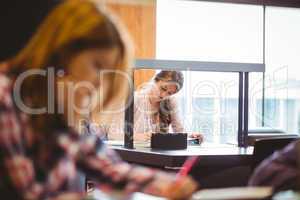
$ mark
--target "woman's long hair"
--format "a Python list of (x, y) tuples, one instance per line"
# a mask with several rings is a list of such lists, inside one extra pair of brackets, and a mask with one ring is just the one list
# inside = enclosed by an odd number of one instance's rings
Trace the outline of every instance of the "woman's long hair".
[[(159, 126), (160, 132), (165, 133), (169, 131), (169, 127), (171, 123), (171, 113), (174, 112), (174, 111), (171, 105), (170, 99), (166, 98), (168, 99), (165, 99), (160, 102), (159, 113)], [(178, 71), (160, 71), (159, 73), (155, 75), (154, 80), (156, 82), (161, 81), (168, 82), (174, 84), (176, 84), (177, 88), (176, 92), (178, 92), (183, 86), (184, 79), (183, 76), (182, 72)]]
[[(53, 66), (56, 74), (58, 69), (65, 69), (65, 65), (71, 57), (84, 50), (92, 48), (104, 48), (117, 47), (121, 53), (120, 63), (114, 68), (128, 74), (128, 69), (131, 64), (133, 51), (129, 38), (124, 29), (111, 14), (107, 13), (96, 1), (88, 0), (66, 0), (53, 9), (40, 26), (27, 45), (13, 58), (9, 62), (10, 68), (8, 73), (11, 77), (16, 78), (22, 73), (32, 69), (37, 69), (46, 70)], [(47, 107), (49, 96), (47, 82), (47, 76), (33, 75), (24, 80), (21, 87), (21, 98), (33, 108)], [(102, 102), (97, 102), (104, 107), (116, 99), (120, 99), (119, 95), (124, 93), (127, 88), (126, 84), (122, 84), (123, 78), (119, 73), (113, 73), (106, 84), (110, 85), (111, 90), (102, 98)], [(51, 130), (54, 124), (59, 124), (66, 125), (66, 123), (62, 118), (55, 110), (54, 114), (49, 114), (31, 115), (32, 124), (33, 128), (41, 132)]]

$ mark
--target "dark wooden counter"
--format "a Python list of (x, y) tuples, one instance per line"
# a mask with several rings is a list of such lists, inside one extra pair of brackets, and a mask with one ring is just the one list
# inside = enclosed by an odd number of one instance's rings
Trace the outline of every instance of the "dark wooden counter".
[(226, 187), (245, 186), (251, 173), (253, 147), (242, 148), (232, 145), (219, 145), (206, 143), (200, 146), (190, 146), (185, 150), (164, 151), (162, 150), (152, 150), (151, 148), (139, 145), (135, 145), (136, 149), (125, 149), (120, 142), (117, 146), (115, 142), (114, 145), (109, 145), (112, 149), (116, 150), (123, 159), (129, 162), (173, 171), (177, 171), (182, 165), (188, 156), (200, 156), (200, 160), (193, 168), (190, 174), (198, 181), (202, 188), (215, 188)]
[(190, 146), (185, 150), (175, 150), (171, 151), (159, 150), (154, 150), (148, 147), (143, 147), (139, 146), (134, 149), (127, 149), (119, 145), (111, 145), (111, 149), (112, 148), (118, 152), (123, 159), (129, 162), (152, 166), (163, 167), (180, 167), (188, 156), (201, 156), (199, 164), (202, 166), (215, 166), (232, 167), (244, 165), (251, 165), (252, 159), (253, 147), (244, 148), (240, 148), (236, 146), (231, 145), (204, 144), (200, 146)]

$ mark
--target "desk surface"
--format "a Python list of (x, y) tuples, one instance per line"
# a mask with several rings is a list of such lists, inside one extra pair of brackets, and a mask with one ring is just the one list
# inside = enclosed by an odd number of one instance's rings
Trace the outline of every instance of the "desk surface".
[(243, 165), (249, 165), (252, 161), (253, 147), (243, 148), (238, 147), (234, 145), (204, 143), (200, 146), (190, 146), (184, 150), (174, 150), (170, 151), (162, 150), (154, 150), (149, 147), (140, 145), (136, 145), (136, 149), (127, 149), (120, 145), (110, 144), (110, 147), (118, 152), (123, 159), (130, 162), (146, 165), (150, 165), (160, 167), (180, 167), (188, 156), (200, 156), (200, 166), (210, 166), (214, 165), (227, 167), (231, 167)]
[[(91, 197), (94, 199), (99, 200), (114, 200), (121, 199), (120, 196), (116, 197), (110, 196), (104, 193), (97, 189), (91, 193), (90, 196)], [(141, 193), (134, 193), (131, 198), (128, 199), (131, 200), (167, 200), (164, 198), (158, 197), (145, 194)]]

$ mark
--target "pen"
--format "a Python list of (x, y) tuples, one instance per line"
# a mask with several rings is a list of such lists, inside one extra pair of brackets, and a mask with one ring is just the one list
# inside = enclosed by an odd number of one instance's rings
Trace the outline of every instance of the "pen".
[(188, 157), (182, 166), (182, 167), (178, 173), (177, 172), (175, 183), (178, 184), (179, 184), (182, 179), (183, 178), (188, 175), (188, 174), (192, 168), (199, 159), (199, 157), (197, 156), (190, 156), (192, 157)]

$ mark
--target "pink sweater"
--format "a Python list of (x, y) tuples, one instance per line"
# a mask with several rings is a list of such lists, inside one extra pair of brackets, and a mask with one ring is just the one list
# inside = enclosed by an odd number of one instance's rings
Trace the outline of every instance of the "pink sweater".
[[(152, 105), (149, 100), (151, 86), (149, 83), (149, 86), (147, 86), (135, 92), (134, 99), (134, 132), (137, 133), (144, 133), (148, 132), (152, 133), (159, 132), (159, 118), (158, 114), (159, 108), (160, 107)], [(171, 117), (171, 122), (172, 132), (184, 132), (184, 128), (182, 122), (182, 121), (179, 116), (179, 113), (177, 103), (175, 97), (170, 97)]]

